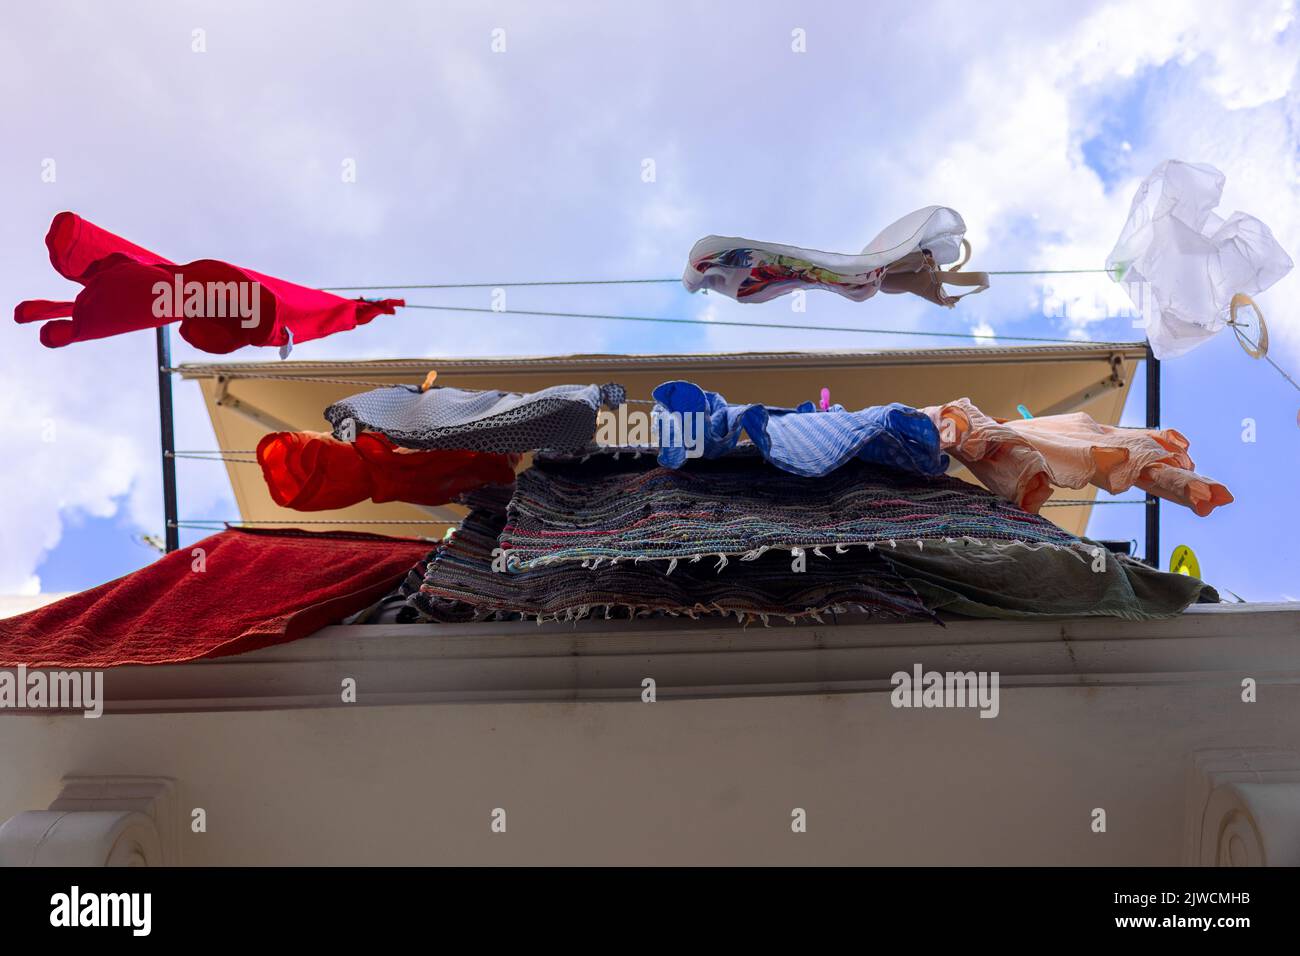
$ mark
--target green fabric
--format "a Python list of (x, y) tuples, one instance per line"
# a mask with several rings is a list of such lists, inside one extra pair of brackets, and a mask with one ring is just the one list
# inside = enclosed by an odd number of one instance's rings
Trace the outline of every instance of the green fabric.
[(1033, 549), (1022, 546), (999, 547), (958, 543), (926, 542), (923, 550), (901, 545), (881, 551), (930, 608), (975, 617), (1008, 619), (1105, 615), (1131, 620), (1148, 620), (1175, 616), (1194, 602), (1219, 602), (1217, 591), (1194, 577), (1158, 571), (1132, 559), (1107, 552), (1101, 545), (1084, 542), (1100, 551), (1042, 546)]

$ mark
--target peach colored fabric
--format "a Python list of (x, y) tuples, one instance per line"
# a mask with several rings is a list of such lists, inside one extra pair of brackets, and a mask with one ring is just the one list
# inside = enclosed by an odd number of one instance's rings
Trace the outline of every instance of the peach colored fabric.
[(924, 409), (939, 431), (942, 449), (964, 464), (989, 490), (1036, 514), (1056, 487), (1078, 489), (1091, 484), (1114, 495), (1134, 487), (1187, 507), (1202, 517), (1234, 499), (1225, 486), (1194, 471), (1195, 464), (1187, 453), (1190, 444), (1182, 434), (1172, 429), (1155, 430), (1102, 425), (1083, 413), (1004, 421), (986, 415), (964, 397), (949, 403)]

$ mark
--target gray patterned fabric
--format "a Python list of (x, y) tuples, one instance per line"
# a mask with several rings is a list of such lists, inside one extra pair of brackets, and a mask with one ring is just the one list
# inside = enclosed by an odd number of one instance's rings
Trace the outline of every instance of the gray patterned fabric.
[(594, 439), (597, 409), (603, 404), (614, 409), (626, 399), (622, 385), (557, 385), (529, 394), (436, 387), (423, 392), (414, 386), (394, 386), (361, 393), (331, 405), (324, 413), (337, 438), (346, 439), (349, 419), (357, 432), (365, 430), (381, 432), (399, 446), (420, 449), (460, 449), (500, 453), (525, 452), (543, 449), (573, 450), (586, 447)]

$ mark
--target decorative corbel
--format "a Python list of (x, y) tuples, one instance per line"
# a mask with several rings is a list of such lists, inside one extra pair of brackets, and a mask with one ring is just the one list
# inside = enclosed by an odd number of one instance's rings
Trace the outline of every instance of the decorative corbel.
[(1184, 864), (1197, 866), (1300, 866), (1300, 754), (1290, 751), (1263, 748), (1201, 751), (1193, 755), (1185, 827)]
[(95, 777), (70, 776), (63, 779), (63, 789), (46, 811), (22, 811), (0, 825), (0, 866), (152, 866), (179, 865), (179, 834), (174, 803), (174, 782), (165, 778), (115, 776)]

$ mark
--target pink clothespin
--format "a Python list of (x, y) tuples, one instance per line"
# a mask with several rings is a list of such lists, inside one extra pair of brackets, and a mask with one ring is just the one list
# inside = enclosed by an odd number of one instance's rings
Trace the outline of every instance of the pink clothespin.
[(829, 410), (830, 406), (830, 390), (826, 387), (822, 387), (820, 394), (820, 400), (819, 404), (820, 410), (824, 412)]

